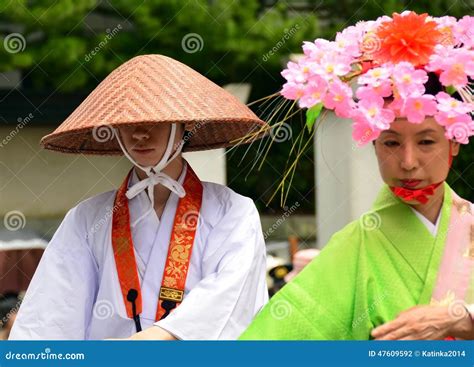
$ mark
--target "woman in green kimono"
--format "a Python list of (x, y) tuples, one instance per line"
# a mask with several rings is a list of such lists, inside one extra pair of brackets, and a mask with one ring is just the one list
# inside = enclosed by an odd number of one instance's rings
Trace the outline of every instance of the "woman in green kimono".
[[(353, 118), (353, 138), (361, 145), (372, 141), (382, 177), (385, 183), (370, 211), (335, 234), (321, 252), (297, 277), (278, 292), (256, 318), (240, 339), (360, 339), (474, 339), (474, 205), (460, 197), (445, 183), (453, 158), (474, 133), (472, 95), (469, 85), (474, 73), (473, 41), (463, 37), (463, 27), (474, 26), (473, 17), (465, 17), (458, 21), (451, 17), (431, 18), (410, 11), (348, 28), (339, 34), (335, 42), (317, 40), (304, 46), (305, 56), (282, 73), (287, 80), (282, 92), (285, 98), (297, 100), (300, 107), (312, 109), (320, 103), (326, 108), (334, 110), (338, 116)], [(352, 89), (346, 85), (355, 74), (359, 85), (356, 92), (357, 102), (352, 98)], [(367, 53), (364, 44), (369, 36), (378, 42), (377, 49)], [(468, 57), (463, 64), (451, 65), (461, 59), (459, 49)], [(336, 68), (342, 70), (339, 75), (327, 76)], [(344, 62), (351, 64), (350, 71), (343, 71)], [(453, 75), (463, 68), (464, 75)], [(359, 43), (359, 51), (350, 48)], [(328, 59), (336, 66), (331, 70)], [(343, 56), (349, 53), (350, 57), (346, 61)]]

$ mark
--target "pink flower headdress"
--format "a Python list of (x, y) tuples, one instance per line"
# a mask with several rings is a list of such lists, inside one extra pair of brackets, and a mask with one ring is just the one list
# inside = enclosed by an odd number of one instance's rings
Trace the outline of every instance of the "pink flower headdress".
[[(352, 137), (359, 147), (377, 139), (383, 130), (389, 129), (396, 117), (405, 117), (410, 123), (417, 124), (432, 116), (445, 130), (446, 138), (462, 144), (468, 144), (469, 138), (474, 135), (473, 109), (474, 47), (474, 16), (465, 16), (459, 20), (451, 16), (437, 17), (406, 11), (400, 14), (394, 13), (392, 17), (383, 16), (373, 21), (362, 21), (339, 32), (334, 41), (320, 39), (302, 44), (303, 54), (296, 60), (289, 62), (281, 74), (286, 80), (280, 92), (263, 99), (266, 104), (263, 114), (268, 114), (264, 118), (269, 124), (271, 139), (263, 148), (263, 153), (257, 155), (257, 160), (261, 159), (261, 167), (274, 141), (282, 141), (282, 137), (291, 136), (291, 128), (286, 121), (297, 115), (306, 114), (306, 124), (311, 136), (304, 142), (304, 128), (294, 140), (287, 166), (282, 179), (270, 201), (279, 190), (282, 194), (281, 202), (284, 206), (295, 173), (297, 162), (312, 143), (312, 138), (328, 111), (333, 111), (338, 117), (351, 119), (353, 123)], [(243, 137), (250, 142), (253, 137), (264, 132), (260, 130)]]
[[(405, 117), (412, 123), (421, 123), (427, 116), (433, 116), (437, 122), (445, 128), (447, 138), (467, 145), (469, 137), (474, 135), (474, 123), (471, 116), (473, 110), (474, 46), (474, 17), (466, 16), (459, 20), (448, 16), (438, 18), (407, 11), (400, 14), (393, 14), (392, 18), (384, 16), (374, 21), (360, 22), (343, 30), (337, 34), (335, 41), (317, 39), (313, 42), (305, 42), (303, 46), (304, 55), (296, 62), (289, 62), (282, 74), (286, 81), (280, 93), (285, 99), (296, 101), (298, 108), (307, 109), (307, 123), (310, 128), (322, 110), (333, 110), (338, 117), (353, 119), (353, 139), (361, 146), (376, 139), (382, 131), (388, 129), (396, 116)], [(435, 95), (427, 94), (425, 88), (430, 75), (435, 75), (443, 89)], [(394, 100), (389, 104), (385, 103), (387, 98)]]

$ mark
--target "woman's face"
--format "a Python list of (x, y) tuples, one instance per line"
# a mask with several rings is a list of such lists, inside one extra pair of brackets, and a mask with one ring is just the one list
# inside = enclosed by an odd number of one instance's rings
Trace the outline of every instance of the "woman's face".
[[(383, 132), (375, 142), (375, 149), (382, 178), (388, 186), (399, 186), (409, 189), (418, 189), (436, 183), (444, 181), (449, 173), (449, 167), (450, 141), (444, 136), (445, 130), (431, 117), (420, 124), (409, 123), (405, 118), (398, 118), (391, 125), (390, 129)], [(459, 152), (459, 144), (451, 141), (451, 155), (456, 156)]]
[[(166, 149), (171, 129), (171, 124), (156, 124), (158, 125), (124, 127), (120, 127), (119, 130), (122, 142), (130, 155), (140, 166), (155, 166), (161, 159)], [(173, 145), (172, 154), (173, 154), (182, 138), (184, 132), (184, 128), (182, 124), (177, 124), (174, 147)]]

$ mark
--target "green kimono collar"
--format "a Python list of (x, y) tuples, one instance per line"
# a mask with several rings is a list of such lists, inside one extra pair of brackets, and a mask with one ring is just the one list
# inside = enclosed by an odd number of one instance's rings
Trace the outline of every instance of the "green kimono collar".
[(372, 207), (372, 212), (379, 216), (379, 230), (384, 236), (406, 261), (424, 284), (419, 303), (424, 304), (429, 303), (439, 268), (447, 236), (452, 206), (452, 190), (447, 183), (444, 183), (444, 195), (437, 234), (434, 237), (406, 203), (392, 193), (388, 185), (384, 185)]

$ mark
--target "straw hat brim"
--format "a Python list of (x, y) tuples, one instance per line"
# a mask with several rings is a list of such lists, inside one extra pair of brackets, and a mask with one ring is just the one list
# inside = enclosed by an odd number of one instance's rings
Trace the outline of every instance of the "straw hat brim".
[(234, 96), (193, 69), (171, 58), (160, 55), (143, 55), (134, 58), (123, 64), (106, 77), (61, 125), (52, 133), (41, 139), (41, 145), (46, 149), (69, 153), (77, 153), (107, 155), (123, 154), (113, 133), (113, 129), (128, 126), (182, 123), (190, 134), (184, 151), (196, 151), (227, 147), (241, 143), (248, 143), (264, 136), (269, 127)]
[[(255, 141), (267, 135), (267, 131), (263, 131), (259, 133), (264, 125), (257, 121), (250, 119), (246, 121), (242, 120), (228, 119), (229, 120), (189, 122), (185, 124), (186, 131), (191, 132), (191, 137), (183, 149), (183, 152), (201, 151), (229, 147), (242, 144), (247, 144)], [(103, 125), (96, 129), (86, 128), (63, 132), (53, 133), (46, 136), (41, 140), (41, 145), (46, 149), (66, 153), (78, 154), (105, 155), (122, 155), (123, 153), (113, 133), (112, 128), (131, 126), (136, 124), (123, 123), (125, 124)], [(144, 121), (139, 124), (152, 126), (158, 122), (151, 121)], [(181, 121), (169, 121), (160, 123), (184, 123)], [(250, 138), (244, 138), (250, 134), (254, 135)], [(194, 129), (199, 130), (199, 133), (193, 133)]]

